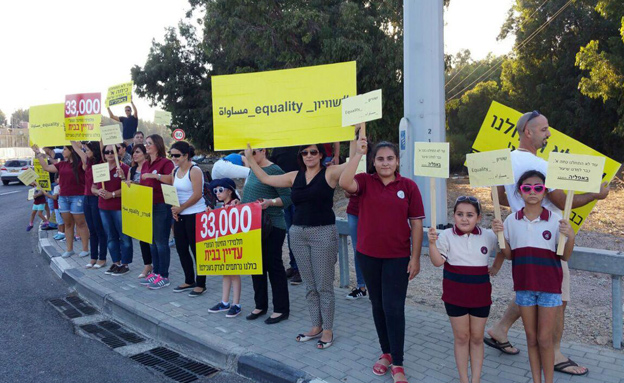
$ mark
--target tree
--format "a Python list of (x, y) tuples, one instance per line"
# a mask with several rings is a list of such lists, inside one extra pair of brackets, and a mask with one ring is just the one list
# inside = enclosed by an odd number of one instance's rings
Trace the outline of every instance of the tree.
[[(382, 88), (384, 92), (384, 120), (370, 123), (366, 133), (374, 140), (381, 138), (398, 141), (397, 127), (403, 114), (403, 84), (402, 1), (394, 0), (380, 2), (335, 0), (286, 1), (266, 0), (191, 0), (192, 10), (188, 12), (186, 20), (180, 22), (177, 29), (168, 28), (163, 43), (153, 42), (144, 67), (136, 66), (130, 70), (139, 96), (148, 98), (153, 105), (157, 104), (172, 113), (174, 125), (184, 128), (189, 138), (200, 148), (211, 149), (213, 142), (210, 76), (281, 69), (357, 60), (358, 93)], [(196, 37), (196, 31), (189, 20), (197, 9), (205, 14), (199, 21), (203, 29), (201, 40)]]
[(19, 123), (24, 122), (28, 122), (29, 120), (29, 109), (19, 109), (12, 113), (11, 118), (11, 125), (16, 127)]
[(6, 117), (5, 113), (1, 110), (0, 111), (0, 126), (4, 126), (6, 123)]

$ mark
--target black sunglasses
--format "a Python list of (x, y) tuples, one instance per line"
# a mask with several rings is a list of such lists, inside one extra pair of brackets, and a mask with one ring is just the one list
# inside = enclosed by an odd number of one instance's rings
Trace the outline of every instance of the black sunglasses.
[(169, 153), (170, 157), (175, 158), (179, 158), (183, 155), (181, 154), (175, 154)]
[(541, 115), (541, 113), (537, 110), (533, 110), (530, 116), (525, 123), (521, 131), (524, 132), (526, 128), (526, 127), (531, 120)]
[(305, 156), (312, 155), (310, 156), (315, 156), (319, 154), (319, 151), (317, 150), (313, 150), (307, 151), (309, 150), (303, 150), (305, 151), (301, 151), (300, 154), (305, 157)]
[(104, 149), (103, 154), (107, 155), (112, 154), (114, 154), (114, 151), (112, 150), (105, 150)]

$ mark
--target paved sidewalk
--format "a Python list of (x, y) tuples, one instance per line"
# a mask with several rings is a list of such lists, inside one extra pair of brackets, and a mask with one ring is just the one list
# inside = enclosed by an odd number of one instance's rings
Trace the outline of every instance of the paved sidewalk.
[[(139, 247), (135, 240), (134, 262), (128, 275), (115, 277), (105, 275), (103, 270), (90, 270), (83, 268), (89, 259), (52, 257), (51, 267), (81, 294), (109, 315), (143, 332), (176, 348), (189, 350), (197, 357), (261, 381), (274, 382), (321, 380), (334, 383), (377, 382), (392, 382), (391, 376), (378, 377), (372, 374), (371, 367), (380, 353), (368, 299), (353, 301), (343, 299), (349, 290), (336, 288), (335, 343), (330, 349), (317, 350), (314, 342), (296, 343), (296, 335), (309, 329), (310, 323), (304, 295), (305, 285), (289, 286), (291, 306), (290, 319), (275, 325), (264, 325), (264, 317), (255, 321), (247, 321), (245, 317), (254, 307), (251, 277), (243, 277), (242, 307), (244, 312), (237, 318), (229, 319), (223, 314), (209, 314), (207, 309), (218, 302), (221, 296), (221, 277), (208, 277), (207, 292), (198, 298), (190, 298), (184, 293), (174, 294), (172, 288), (184, 281), (176, 251), (172, 249), (170, 274), (171, 286), (157, 291), (151, 291), (139, 285), (137, 277), (143, 267)], [(405, 365), (408, 381), (433, 383), (458, 381), (453, 352), (453, 338), (448, 317), (439, 313), (409, 305), (406, 309), (406, 324)], [(603, 382), (624, 383), (624, 353), (607, 347), (598, 347), (563, 342), (563, 353), (591, 370), (588, 376), (578, 378), (555, 372), (555, 382)], [(520, 355), (514, 356), (505, 355), (486, 346), (482, 382), (531, 382), (524, 333), (512, 331), (509, 340), (521, 349)], [(40, 231), (40, 245), (45, 255), (55, 256), (64, 252), (64, 243), (52, 239), (53, 231)]]

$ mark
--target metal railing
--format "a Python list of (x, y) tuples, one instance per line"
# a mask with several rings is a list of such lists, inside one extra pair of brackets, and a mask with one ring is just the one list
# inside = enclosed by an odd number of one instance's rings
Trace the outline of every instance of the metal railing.
[[(622, 285), (622, 278), (624, 275), (624, 253), (613, 251), (582, 247), (575, 247), (571, 258), (568, 264), (570, 269), (580, 270), (606, 274), (611, 275), (612, 285), (612, 331), (613, 347), (617, 349), (622, 349), (623, 343), (623, 326)], [(349, 229), (347, 220), (338, 218), (336, 220), (337, 229), (339, 236), (339, 263), (340, 287), (349, 287), (350, 278), (349, 271), (349, 252), (348, 243)], [(423, 248), (428, 248), (428, 243), (426, 229), (424, 229), (425, 233), (423, 241)]]

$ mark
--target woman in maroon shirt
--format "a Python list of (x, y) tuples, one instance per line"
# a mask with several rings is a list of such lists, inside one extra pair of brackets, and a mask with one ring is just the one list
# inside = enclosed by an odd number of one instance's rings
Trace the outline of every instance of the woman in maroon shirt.
[(391, 366), (391, 373), (395, 383), (406, 382), (403, 361), (405, 329), (405, 320), (404, 309), (408, 283), (420, 272), (420, 254), (423, 237), (422, 222), (424, 210), (420, 193), (417, 186), (411, 179), (402, 177), (397, 171), (399, 154), (396, 145), (386, 142), (380, 142), (374, 148), (371, 153), (375, 174), (361, 173), (355, 176), (356, 170), (362, 156), (366, 154), (367, 142), (365, 137), (361, 137), (358, 141), (356, 152), (350, 159), (338, 183), (347, 192), (359, 196), (358, 238), (356, 247), (358, 260), (371, 300), (373, 317), (382, 351), (382, 355), (372, 368), (375, 375), (384, 375)]
[[(43, 153), (40, 153), (37, 145), (33, 145), (33, 149), (43, 169), (48, 172), (53, 173), (59, 173), (60, 177), (59, 210), (63, 218), (65, 224), (66, 240), (67, 249), (62, 255), (62, 257), (69, 257), (75, 254), (73, 249), (74, 235), (74, 224), (82, 243), (83, 249), (78, 256), (89, 256), (88, 247), (89, 233), (84, 214), (84, 200), (85, 174), (82, 164), (81, 158), (72, 146), (65, 146), (62, 153), (64, 160), (52, 165), (48, 164)], [(71, 145), (78, 145), (74, 141)]]

